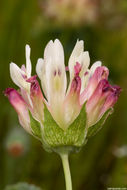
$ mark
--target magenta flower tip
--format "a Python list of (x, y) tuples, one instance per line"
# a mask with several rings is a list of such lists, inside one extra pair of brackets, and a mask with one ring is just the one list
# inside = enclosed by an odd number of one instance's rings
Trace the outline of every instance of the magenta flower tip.
[(122, 88), (116, 85), (112, 86), (112, 89), (114, 93), (114, 95), (119, 97), (121, 92), (122, 92)]
[(81, 70), (81, 66), (77, 61), (75, 67), (74, 65), (74, 70), (75, 76), (78, 76)]
[(119, 97), (122, 90), (121, 87), (120, 87), (116, 85), (113, 86), (108, 83), (108, 82), (107, 80), (107, 85), (103, 87), (102, 91), (105, 92), (106, 92), (110, 91), (112, 95)]
[(27, 82), (31, 83), (30, 89), (31, 95), (31, 96), (38, 95), (40, 93), (41, 95), (41, 90), (38, 82), (36, 78), (37, 78), (37, 75), (35, 75), (33, 76), (28, 79), (27, 78)]
[(9, 97), (10, 93), (13, 91), (15, 91), (15, 89), (11, 88), (6, 88), (4, 92), (3, 92), (5, 96)]
[(26, 80), (26, 82), (28, 82), (32, 84), (34, 81), (35, 83), (35, 81), (37, 77), (37, 75), (35, 75), (31, 77)]
[(74, 80), (73, 78), (71, 89), (75, 92), (80, 92), (81, 86), (81, 78), (79, 76), (75, 76)]

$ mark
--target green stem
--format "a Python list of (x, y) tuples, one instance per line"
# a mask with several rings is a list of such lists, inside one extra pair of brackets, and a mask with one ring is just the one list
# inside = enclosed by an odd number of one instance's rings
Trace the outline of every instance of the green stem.
[(66, 188), (66, 190), (72, 190), (72, 183), (70, 170), (68, 158), (68, 154), (62, 154), (60, 155), (61, 157), (63, 166), (65, 178)]

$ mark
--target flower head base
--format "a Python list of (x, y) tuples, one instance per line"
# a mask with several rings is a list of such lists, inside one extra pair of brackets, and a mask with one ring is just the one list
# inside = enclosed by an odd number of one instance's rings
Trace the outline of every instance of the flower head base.
[[(36, 69), (36, 71), (41, 81), (44, 97), (35, 75), (31, 77), (31, 71), (30, 50), (29, 46), (26, 46), (26, 60), (27, 66), (22, 66), (20, 70), (16, 65), (11, 63), (10, 67), (11, 77), (15, 84), (19, 86), (20, 90), (19, 92), (11, 88), (6, 89), (5, 93), (8, 97), (10, 102), (18, 114), (21, 125), (30, 133), (42, 141), (46, 149), (55, 150), (62, 146), (63, 147), (71, 147), (80, 148), (85, 142), (87, 138), (96, 133), (102, 125), (107, 117), (112, 111), (113, 107), (117, 100), (121, 91), (121, 88), (117, 86), (113, 86), (109, 84), (108, 79), (109, 72), (107, 68), (101, 65), (101, 62), (95, 62), (90, 69), (88, 68), (90, 63), (89, 53), (84, 51), (84, 45), (83, 41), (77, 41), (68, 63), (68, 69), (65, 68), (64, 61), (64, 53), (63, 48), (59, 40), (51, 41), (47, 44), (44, 53), (44, 59), (38, 59)], [(67, 88), (67, 83), (66, 70), (69, 70), (70, 78), (70, 82)]]

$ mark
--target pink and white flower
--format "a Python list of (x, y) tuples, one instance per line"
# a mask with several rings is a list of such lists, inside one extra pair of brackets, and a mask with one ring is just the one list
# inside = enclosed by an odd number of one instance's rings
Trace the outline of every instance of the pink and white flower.
[(31, 77), (31, 72), (32, 70), (30, 58), (30, 50), (31, 52), (29, 45), (26, 45), (25, 49), (26, 51), (25, 50), (26, 56), (26, 68), (25, 65), (21, 65), (23, 66), (20, 68), (14, 63), (10, 63), (10, 74), (13, 82), (21, 89), (21, 93), (23, 96), (23, 97), (26, 101), (26, 102), (32, 106), (31, 100), (30, 97), (30, 82), (29, 84), (26, 80)]
[(98, 122), (102, 117), (106, 111), (113, 107), (117, 100), (119, 96), (121, 89), (120, 87), (110, 85), (108, 81), (109, 69), (103, 66), (102, 66), (100, 61), (95, 62), (89, 70), (90, 60), (89, 53), (86, 51), (84, 51), (84, 41), (77, 41), (69, 60), (68, 67), (70, 77), (68, 86), (67, 81), (66, 70), (64, 62), (64, 53), (63, 46), (57, 38), (54, 42), (50, 41), (47, 45), (44, 52), (44, 59), (40, 58), (37, 62), (36, 69), (37, 74), (41, 81), (43, 93), (35, 76), (31, 77), (31, 68), (30, 53), (30, 49), (28, 45), (26, 47), (26, 68), (22, 65), (21, 69), (13, 63), (10, 64), (10, 69), (11, 77), (14, 83), (20, 88), (20, 92), (10, 88), (5, 91), (5, 93), (8, 97), (10, 102), (17, 112), (20, 120), (21, 125), (29, 132), (31, 133), (29, 114), (27, 113), (30, 111), (35, 119), (41, 123), (43, 129), (44, 112), (43, 114), (44, 104), (46, 105), (53, 118), (58, 125), (62, 130), (66, 131), (80, 113), (82, 107), (86, 102), (87, 123), (83, 126), (87, 125), (88, 128), (92, 126)]

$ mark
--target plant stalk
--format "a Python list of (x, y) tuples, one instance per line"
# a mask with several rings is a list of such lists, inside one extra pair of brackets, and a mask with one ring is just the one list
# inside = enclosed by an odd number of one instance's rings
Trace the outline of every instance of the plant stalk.
[(65, 179), (66, 186), (66, 190), (72, 190), (72, 183), (70, 169), (69, 165), (68, 154), (62, 154), (60, 155), (61, 157), (63, 166)]

